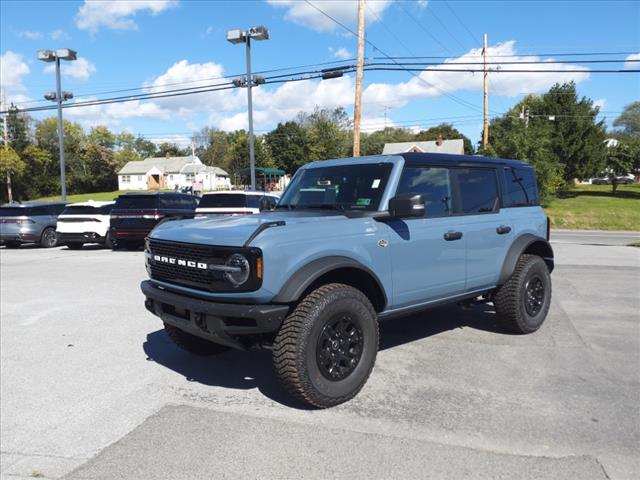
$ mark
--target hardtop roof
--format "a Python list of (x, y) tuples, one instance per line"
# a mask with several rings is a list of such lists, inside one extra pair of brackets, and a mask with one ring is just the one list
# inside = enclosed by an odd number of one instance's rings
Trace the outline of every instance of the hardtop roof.
[(405, 165), (430, 164), (463, 165), (505, 165), (515, 167), (524, 167), (533, 168), (530, 164), (517, 160), (506, 159), (472, 155), (461, 155), (437, 153), (428, 153), (407, 152), (396, 154), (405, 158)]

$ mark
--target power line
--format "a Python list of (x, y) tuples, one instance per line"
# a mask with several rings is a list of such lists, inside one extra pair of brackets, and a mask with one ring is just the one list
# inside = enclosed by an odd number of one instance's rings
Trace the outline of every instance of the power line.
[(456, 13), (447, 0), (443, 0), (443, 2), (457, 20), (469, 34), (474, 44), (478, 44), (482, 43), (479, 38), (475, 36), (472, 32)]
[[(431, 38), (437, 43), (446, 51), (452, 53), (450, 49), (444, 44), (419, 22), (415, 18), (415, 17), (408, 12), (402, 4), (401, 1), (396, 1), (396, 3), (406, 15), (408, 17)], [(447, 57), (436, 57), (439, 58), (449, 58)]]

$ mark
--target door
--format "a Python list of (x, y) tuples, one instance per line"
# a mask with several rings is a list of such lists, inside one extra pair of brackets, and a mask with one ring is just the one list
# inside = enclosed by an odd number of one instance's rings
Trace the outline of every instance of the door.
[(466, 290), (471, 291), (494, 286), (496, 283), (509, 246), (513, 237), (513, 230), (505, 211), (500, 209), (500, 201), (496, 168), (472, 167), (470, 168), (455, 168), (451, 170), (451, 178), (454, 195), (454, 212), (459, 220), (460, 228), (466, 240)]
[(452, 197), (449, 168), (440, 167), (408, 167), (403, 170), (396, 194), (409, 193), (420, 194), (425, 204), (425, 218), (418, 218), (385, 222), (393, 266), (393, 302), (396, 307), (418, 303), (454, 295), (463, 291), (465, 284), (465, 247), (466, 239), (458, 229), (459, 219), (452, 215)]

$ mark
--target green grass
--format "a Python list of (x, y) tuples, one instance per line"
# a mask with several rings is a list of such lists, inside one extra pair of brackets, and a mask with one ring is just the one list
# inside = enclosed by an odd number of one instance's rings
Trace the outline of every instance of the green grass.
[(569, 229), (624, 230), (640, 231), (640, 183), (630, 185), (620, 185), (615, 195), (611, 194), (611, 185), (579, 185), (569, 191), (565, 192), (548, 204), (545, 209), (551, 220), (551, 227)]
[[(84, 202), (91, 200), (98, 201), (108, 201), (116, 199), (120, 195), (129, 192), (137, 192), (135, 191), (115, 191), (111, 192), (102, 192), (81, 194), (67, 195), (67, 203)], [(61, 201), (61, 196), (56, 196), (39, 198), (34, 201)], [(139, 191), (142, 192), (147, 192), (145, 191)]]

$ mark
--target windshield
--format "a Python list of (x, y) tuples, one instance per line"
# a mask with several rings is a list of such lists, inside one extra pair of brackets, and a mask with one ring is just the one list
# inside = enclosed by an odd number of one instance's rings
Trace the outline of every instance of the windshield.
[(207, 194), (202, 197), (198, 206), (200, 208), (204, 207), (207, 208), (234, 208), (245, 207), (247, 196), (241, 193), (239, 194)]
[(113, 209), (152, 209), (157, 208), (157, 196), (153, 195), (122, 195), (116, 199), (116, 203)]
[(298, 209), (311, 208), (346, 210), (360, 210), (373, 211), (377, 210), (388, 180), (393, 165), (389, 163), (378, 163), (376, 164), (351, 164), (336, 166), (312, 168), (300, 170), (295, 176), (278, 204), (278, 208)]

